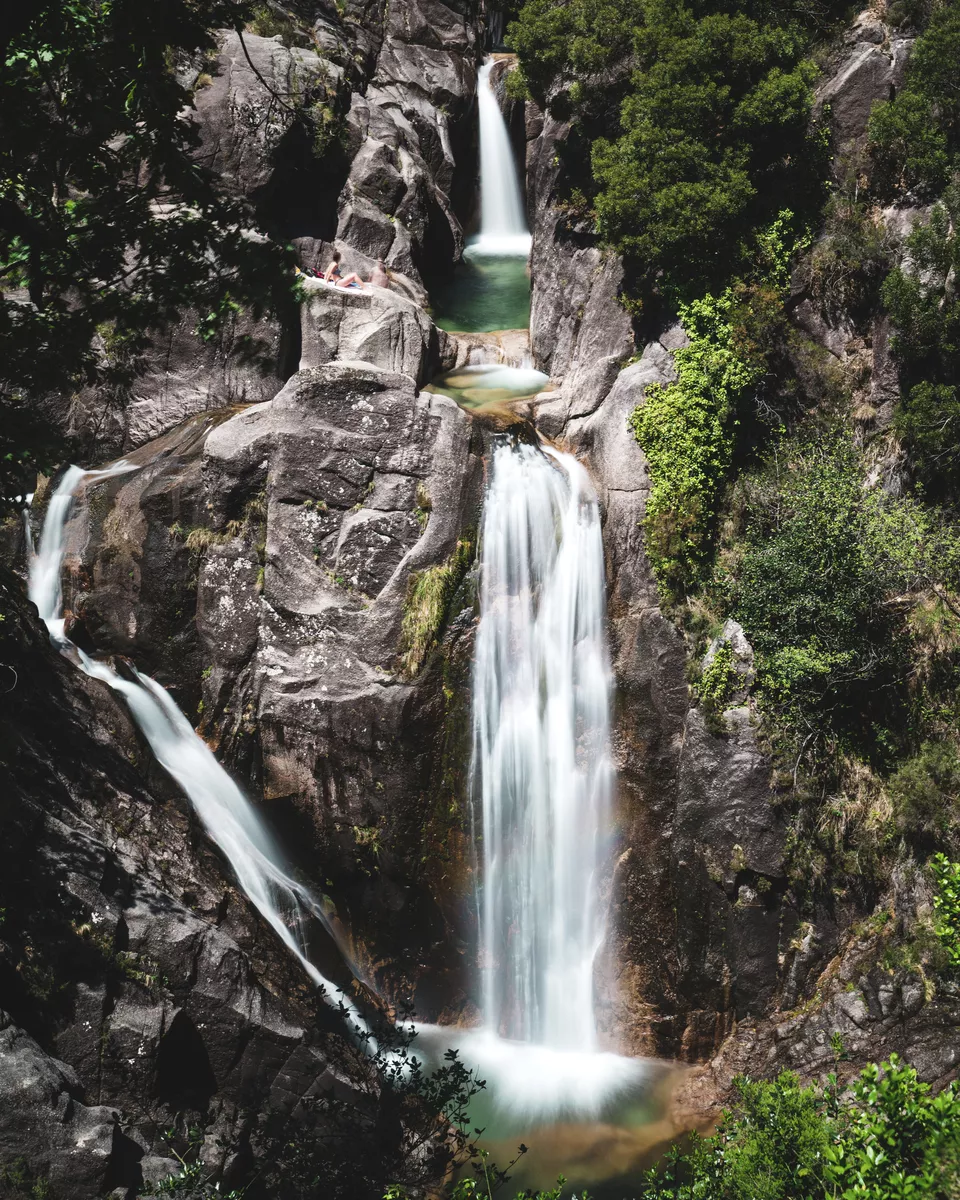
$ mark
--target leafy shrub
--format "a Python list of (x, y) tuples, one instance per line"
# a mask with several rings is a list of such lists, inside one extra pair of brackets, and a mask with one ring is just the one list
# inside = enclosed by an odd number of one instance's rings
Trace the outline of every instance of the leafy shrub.
[(760, 492), (769, 502), (753, 506), (747, 518), (746, 540), (735, 578), (735, 613), (757, 653), (757, 678), (768, 710), (803, 728), (862, 730), (865, 703), (879, 704), (902, 652), (894, 630), (895, 617), (884, 603), (888, 590), (898, 582), (901, 572), (896, 531), (887, 527), (885, 502), (865, 492), (858, 454), (844, 435), (778, 446), (770, 467), (777, 475), (772, 493)]
[(879, 193), (888, 197), (909, 189), (925, 199), (937, 196), (947, 184), (960, 152), (960, 98), (956, 86), (956, 71), (960, 56), (960, 5), (954, 0), (946, 0), (934, 8), (927, 28), (917, 41), (906, 69), (904, 85), (895, 99), (875, 104), (869, 123), (869, 144), (874, 163), (873, 182)]
[(960, 863), (950, 861), (943, 853), (938, 853), (931, 861), (936, 888), (934, 896), (935, 930), (937, 936), (947, 953), (950, 966), (955, 970), (960, 969)]
[(907, 447), (918, 479), (932, 495), (954, 493), (960, 481), (960, 398), (955, 384), (960, 370), (960, 305), (952, 282), (960, 265), (960, 243), (954, 227), (960, 206), (957, 196), (950, 192), (944, 202), (934, 206), (928, 224), (916, 227), (906, 241), (907, 263), (891, 272), (883, 284), (882, 295), (895, 327), (893, 346), (908, 391), (896, 415), (896, 429)]
[(774, 1082), (758, 1083), (737, 1079), (738, 1099), (711, 1139), (695, 1138), (688, 1152), (673, 1151), (662, 1171), (650, 1171), (640, 1194), (643, 1200), (824, 1200), (828, 1197), (846, 1200), (948, 1200), (960, 1182), (960, 1098), (955, 1082), (934, 1097), (928, 1084), (920, 1083), (915, 1070), (893, 1056), (885, 1064), (867, 1066), (843, 1097), (833, 1076), (823, 1088), (803, 1087), (795, 1075), (786, 1071)]
[(723, 641), (717, 647), (710, 662), (705, 668), (696, 689), (699, 698), (706, 707), (714, 712), (720, 712), (735, 689), (738, 677), (735, 667), (735, 657), (732, 645), (729, 641)]
[(413, 574), (410, 580), (401, 629), (401, 655), (404, 671), (414, 676), (421, 668), (442, 627), (450, 601), (468, 571), (474, 556), (473, 539), (461, 539), (447, 562)]
[(809, 175), (818, 176), (817, 141), (809, 132), (814, 67), (802, 58), (807, 39), (799, 26), (767, 23), (743, 13), (680, 7), (666, 0), (647, 0), (644, 25), (636, 33), (636, 65), (622, 110), (620, 137), (598, 139), (593, 148), (593, 172), (600, 190), (595, 201), (600, 235), (636, 263), (636, 271), (647, 290), (661, 273), (679, 286), (714, 287), (747, 264), (752, 249), (750, 233), (768, 223), (788, 201), (794, 208), (809, 191)]
[(960, 802), (960, 757), (955, 746), (949, 743), (926, 742), (921, 748), (919, 754), (905, 762), (890, 779), (888, 789), (894, 808), (894, 815), (898, 826), (904, 833), (937, 836), (942, 836), (949, 828), (955, 818)]

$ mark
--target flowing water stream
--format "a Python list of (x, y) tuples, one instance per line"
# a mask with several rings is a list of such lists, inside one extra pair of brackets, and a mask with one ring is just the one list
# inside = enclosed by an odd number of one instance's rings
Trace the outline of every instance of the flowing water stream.
[(66, 637), (61, 580), (66, 547), (65, 528), (79, 488), (136, 470), (136, 466), (122, 461), (100, 471), (85, 471), (73, 465), (67, 469), (47, 505), (39, 548), (34, 550), (27, 521), (29, 558), (28, 591), (56, 647), (69, 656), (89, 676), (102, 682), (121, 695), (159, 763), (183, 790), (207, 832), (227, 860), (241, 888), (333, 1006), (343, 1005), (350, 1019), (365, 1031), (366, 1023), (344, 992), (319, 972), (306, 953), (306, 928), (310, 918), (317, 918), (331, 936), (335, 936), (320, 901), (289, 875), (279, 847), (256, 810), (195, 731), (167, 691), (154, 680), (131, 667), (131, 679), (121, 675), (109, 664), (92, 658)]

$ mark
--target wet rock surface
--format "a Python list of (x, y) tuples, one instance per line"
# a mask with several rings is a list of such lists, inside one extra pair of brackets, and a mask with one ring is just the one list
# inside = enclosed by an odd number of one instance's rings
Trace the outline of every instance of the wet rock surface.
[[(452, 701), (438, 682), (437, 670), (454, 671), (455, 645), (415, 679), (402, 666), (404, 605), (415, 573), (443, 568), (465, 537), (473, 545), (480, 498), (482, 438), (469, 419), (450, 399), (416, 390), (412, 376), (339, 361), (299, 372), (272, 402), (190, 421), (142, 454), (148, 467), (83, 500), (69, 528), (68, 594), (99, 649), (133, 653), (166, 684), (256, 796), (320, 891), (333, 893), (342, 925), (371, 981), (392, 998), (408, 995), (422, 977), (445, 978), (459, 962), (463, 935), (450, 886), (423, 869), (424, 843), (442, 812), (452, 837), (462, 839), (463, 795), (444, 780), (445, 721)], [(424, 1016), (467, 1002), (463, 983), (438, 988)], [(463, 636), (468, 638), (473, 599), (467, 598)], [(450, 859), (450, 872), (463, 872), (459, 851)], [(79, 591), (93, 577), (97, 587)]]
[(277, 1086), (301, 1097), (324, 1070), (323, 1039), (315, 1031), (316, 994), (224, 875), (221, 866), (125, 715), (102, 685), (88, 681), (53, 649), (12, 575), (0, 577), (5, 617), (0, 642), (3, 675), (16, 679), (2, 693), (3, 753), (0, 768), (0, 829), (5, 853), (0, 898), (5, 917), (0, 940), (0, 1161), (4, 1167), (0, 1195), (17, 1195), (42, 1180), (55, 1200), (81, 1200), (118, 1188), (123, 1197), (178, 1166), (161, 1134), (180, 1115), (220, 1112), (219, 1133), (232, 1145), (240, 1135), (241, 1109), (263, 1102)]

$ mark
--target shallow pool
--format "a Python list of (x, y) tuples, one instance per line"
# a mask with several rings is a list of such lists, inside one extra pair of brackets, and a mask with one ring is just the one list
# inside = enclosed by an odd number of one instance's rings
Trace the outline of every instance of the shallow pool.
[(473, 254), (469, 247), (462, 262), (457, 265), (449, 277), (436, 282), (429, 290), (436, 323), (440, 328), (452, 332), (488, 332), (507, 329), (525, 329), (529, 327), (530, 311), (530, 283), (525, 255), (498, 255), (478, 252)]

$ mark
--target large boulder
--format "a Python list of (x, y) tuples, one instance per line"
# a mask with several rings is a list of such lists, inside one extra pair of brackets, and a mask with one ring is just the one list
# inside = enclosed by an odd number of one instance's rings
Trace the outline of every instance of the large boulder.
[(434, 336), (433, 324), (421, 306), (398, 292), (368, 284), (362, 289), (337, 287), (307, 277), (303, 284), (307, 297), (301, 309), (302, 335), (300, 369), (319, 367), (334, 361), (361, 361), (386, 372), (406, 374), (417, 383), (425, 383), (435, 369), (431, 349)]
[[(102, 649), (130, 651), (156, 669), (234, 771), (265, 799), (303, 871), (335, 898), (340, 922), (364, 971), (391, 999), (417, 993), (425, 1017), (465, 1007), (458, 883), (468, 869), (462, 784), (468, 752), (459, 742), (454, 756), (444, 722), (464, 699), (473, 601), (464, 575), (474, 546), (482, 472), (477, 429), (453, 401), (415, 389), (423, 332), (415, 305), (392, 292), (344, 293), (317, 285), (317, 307), (358, 331), (356, 342), (383, 362), (396, 355), (403, 374), (338, 360), (299, 372), (273, 401), (222, 414), (219, 425), (189, 423), (137, 454), (142, 470), (82, 497), (68, 531), (68, 603), (84, 610), (86, 636)], [(408, 604), (413, 580), (432, 571), (443, 597), (440, 610), (421, 616)], [(426, 619), (428, 648), (449, 628), (439, 656), (409, 659), (411, 628)], [(139, 630), (174, 630), (183, 621), (183, 638), (168, 638), (169, 653), (138, 643)], [(425, 844), (442, 844), (424, 867)], [(398, 320), (399, 341), (386, 334)]]

